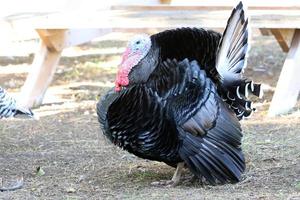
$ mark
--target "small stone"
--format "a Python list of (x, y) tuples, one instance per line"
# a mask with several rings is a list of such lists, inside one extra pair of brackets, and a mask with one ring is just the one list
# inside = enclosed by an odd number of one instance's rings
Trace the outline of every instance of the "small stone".
[(87, 177), (83, 175), (79, 175), (81, 176), (79, 177), (77, 182), (79, 183), (83, 181), (83, 180)]
[(66, 189), (66, 192), (69, 193), (75, 193), (76, 191), (76, 189), (72, 187), (70, 187)]

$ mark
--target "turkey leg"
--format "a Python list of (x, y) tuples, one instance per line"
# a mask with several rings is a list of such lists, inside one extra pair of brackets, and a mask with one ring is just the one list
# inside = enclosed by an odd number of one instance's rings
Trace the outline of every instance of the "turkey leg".
[(183, 168), (184, 168), (184, 162), (180, 162), (182, 163), (178, 163), (177, 166), (176, 170), (171, 180), (164, 180), (152, 182), (151, 185), (156, 186), (163, 186), (161, 185), (172, 187), (177, 186), (179, 184)]
[(176, 170), (171, 180), (173, 182), (172, 185), (173, 186), (179, 185), (178, 184), (180, 181), (181, 176), (183, 168), (184, 168), (184, 162), (180, 162), (182, 163), (178, 163), (177, 166)]

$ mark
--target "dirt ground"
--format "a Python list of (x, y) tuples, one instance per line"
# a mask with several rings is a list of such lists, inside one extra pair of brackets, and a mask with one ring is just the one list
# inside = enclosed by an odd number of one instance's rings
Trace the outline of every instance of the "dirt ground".
[[(273, 37), (256, 35), (253, 39), (246, 75), (255, 80), (265, 84), (266, 92), (264, 99), (256, 101), (257, 112), (249, 119), (243, 121), (244, 136), (243, 147), (247, 162), (247, 169), (241, 183), (217, 186), (201, 185), (197, 183), (186, 182), (174, 188), (149, 186), (151, 182), (164, 179), (171, 179), (174, 169), (162, 163), (144, 160), (138, 158), (115, 147), (106, 140), (101, 133), (95, 112), (95, 106), (100, 96), (113, 85), (117, 65), (119, 61), (119, 51), (126, 43), (119, 41), (92, 42), (77, 48), (78, 52), (92, 51), (100, 47), (108, 49), (118, 49), (102, 56), (98, 54), (82, 56), (63, 57), (56, 73), (54, 81), (46, 94), (45, 104), (34, 111), (40, 115), (40, 120), (36, 121), (32, 120), (28, 121), (18, 119), (6, 120), (1, 120), (0, 127), (0, 186), (7, 186), (14, 183), (19, 177), (23, 177), (24, 185), (22, 189), (10, 192), (0, 192), (0, 199), (140, 199), (273, 199), (300, 199), (300, 124), (299, 105), (291, 115), (274, 118), (266, 118), (267, 109), (285, 57)], [(0, 58), (0, 70), (10, 73), (0, 74), (0, 85), (6, 88), (11, 92), (17, 92), (24, 81), (33, 57), (4, 58)], [(186, 172), (184, 176), (188, 178), (190, 174)]]

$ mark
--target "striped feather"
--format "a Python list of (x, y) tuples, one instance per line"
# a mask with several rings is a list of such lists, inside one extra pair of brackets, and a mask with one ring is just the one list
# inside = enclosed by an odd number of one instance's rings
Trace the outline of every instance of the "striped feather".
[(4, 89), (0, 87), (0, 118), (6, 118), (13, 117), (16, 113), (16, 100), (14, 99), (10, 96), (8, 94)]
[(24, 108), (26, 107), (19, 106), (15, 99), (10, 96), (4, 89), (0, 87), (0, 118), (5, 118), (14, 117), (18, 115), (37, 119), (37, 118), (30, 109)]

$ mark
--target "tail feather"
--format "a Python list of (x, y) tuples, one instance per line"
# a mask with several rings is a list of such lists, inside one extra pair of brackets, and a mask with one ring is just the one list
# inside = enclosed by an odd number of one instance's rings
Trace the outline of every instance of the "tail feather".
[(248, 32), (247, 28), (248, 22), (248, 18), (245, 22), (245, 23), (242, 28), (242, 29), (239, 33), (239, 34), (231, 44), (230, 48), (232, 48), (232, 50), (228, 53), (228, 57), (230, 57), (237, 53), (238, 50), (242, 49), (242, 47), (248, 43)]
[(263, 91), (261, 87), (261, 84), (254, 84), (254, 87), (252, 91), (251, 91), (254, 95), (260, 97), (258, 98), (262, 98), (263, 94)]
[(219, 46), (218, 51), (216, 66), (219, 75), (219, 79), (222, 85), (222, 86), (226, 87), (234, 85), (238, 85), (243, 79), (241, 73), (246, 64), (246, 54), (248, 50), (248, 20), (245, 15), (242, 2), (240, 2), (233, 10), (229, 19), (228, 18), (227, 26), (224, 32)]
[(247, 117), (251, 116), (252, 112), (256, 110), (253, 106), (253, 103), (248, 99), (249, 95), (253, 95), (258, 97), (261, 98), (263, 93), (263, 91), (260, 84), (253, 83), (253, 81), (243, 81), (237, 86), (232, 86), (225, 89), (223, 88), (219, 88), (219, 92), (222, 96), (222, 98), (236, 114), (239, 120), (245, 118), (243, 117)]

